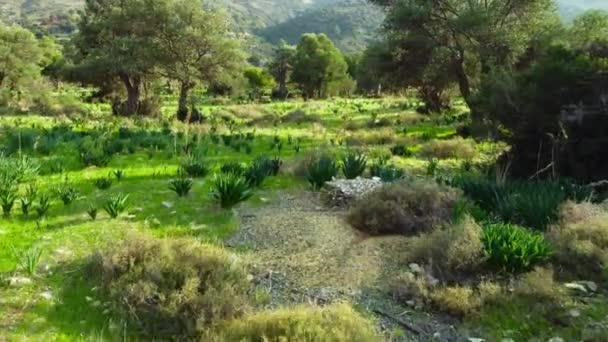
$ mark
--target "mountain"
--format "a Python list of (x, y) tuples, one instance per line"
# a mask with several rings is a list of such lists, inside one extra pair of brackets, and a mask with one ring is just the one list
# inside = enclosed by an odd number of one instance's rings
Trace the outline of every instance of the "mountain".
[[(233, 19), (236, 29), (242, 33), (245, 38), (248, 49), (255, 55), (268, 56), (272, 50), (271, 44), (276, 44), (281, 38), (295, 44), (303, 32), (327, 33), (341, 50), (348, 53), (360, 51), (366, 46), (367, 41), (373, 38), (379, 29), (383, 19), (383, 13), (365, 0), (210, 0), (206, 2), (212, 6), (218, 5), (226, 8)], [(83, 0), (0, 0), (0, 20), (19, 23), (39, 33), (49, 32), (58, 35), (69, 35), (75, 28), (77, 10), (82, 7)]]

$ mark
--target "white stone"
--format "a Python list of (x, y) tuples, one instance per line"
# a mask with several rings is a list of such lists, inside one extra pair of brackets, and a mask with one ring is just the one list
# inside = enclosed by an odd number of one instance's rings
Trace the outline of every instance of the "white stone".
[(166, 208), (171, 208), (173, 207), (173, 203), (169, 202), (162, 202), (162, 206)]
[(424, 272), (423, 268), (419, 265), (415, 263), (411, 263), (410, 265), (409, 263), (409, 269), (415, 274), (420, 274), (424, 273)]
[(571, 309), (570, 311), (569, 309), (569, 314), (570, 316), (575, 318), (580, 317), (581, 313), (579, 310), (575, 309)]
[(585, 293), (587, 293), (588, 292), (586, 287), (584, 285), (577, 283), (568, 283), (564, 285), (564, 286), (569, 289), (579, 291)]
[(484, 342), (485, 340), (486, 339), (478, 338), (469, 338), (467, 339), (471, 342)]
[(580, 281), (577, 283), (584, 285), (585, 287), (593, 292), (595, 292), (598, 290), (598, 286), (595, 282), (591, 281)]
[(9, 278), (9, 285), (15, 287), (17, 287), (32, 284), (32, 282), (33, 282), (31, 278), (15, 276)]
[(550, 339), (549, 338), (548, 342), (564, 342), (564, 339), (560, 337), (554, 337)]
[(47, 291), (43, 292), (39, 295), (43, 298), (50, 301), (51, 300), (53, 299), (53, 296), (51, 292), (50, 291)]

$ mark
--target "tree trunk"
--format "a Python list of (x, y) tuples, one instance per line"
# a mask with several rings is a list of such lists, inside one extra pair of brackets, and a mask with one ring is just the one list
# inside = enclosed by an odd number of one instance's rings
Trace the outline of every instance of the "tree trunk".
[(460, 92), (468, 106), (473, 112), (472, 103), (472, 96), (470, 82), (465, 70), (464, 69), (464, 56), (460, 57), (454, 64), (454, 69), (458, 82)]
[(130, 76), (125, 73), (119, 73), (119, 76), (126, 88), (127, 92), (127, 101), (123, 109), (119, 114), (128, 116), (136, 114), (138, 109), (140, 94), (141, 79), (136, 76)]
[(177, 117), (180, 121), (184, 121), (188, 119), (188, 101), (189, 91), (192, 89), (193, 85), (191, 82), (182, 82), (180, 88), (180, 92), (179, 96), (177, 114), (176, 112)]

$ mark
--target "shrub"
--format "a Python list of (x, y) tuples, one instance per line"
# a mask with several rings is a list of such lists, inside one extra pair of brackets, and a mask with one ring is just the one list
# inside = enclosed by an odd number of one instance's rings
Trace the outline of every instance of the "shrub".
[(360, 176), (365, 172), (367, 165), (367, 158), (364, 154), (356, 152), (351, 152), (342, 158), (342, 170), (344, 175), (346, 179), (354, 179)]
[(370, 168), (370, 173), (372, 177), (376, 177), (380, 178), (384, 182), (394, 182), (403, 179), (405, 176), (405, 171), (393, 165), (387, 165), (383, 163), (373, 164)]
[(312, 342), (316, 341), (339, 342), (345, 341), (362, 342), (381, 341), (380, 337), (375, 334), (374, 326), (349, 306), (345, 304), (338, 304), (325, 307), (306, 307), (302, 306), (293, 308), (262, 312), (250, 315), (237, 320), (230, 321), (222, 327), (222, 332), (215, 341), (236, 341), (249, 342), (266, 341), (270, 342), (287, 341)]
[(248, 199), (252, 196), (251, 186), (245, 178), (235, 174), (221, 174), (216, 176), (212, 182), (212, 197), (219, 203), (222, 208), (226, 209), (234, 207), (235, 205)]
[(485, 257), (483, 238), (483, 229), (473, 219), (466, 217), (457, 224), (443, 229), (439, 229), (416, 238), (412, 243), (409, 251), (408, 258), (410, 261), (428, 264), (435, 268), (437, 274), (446, 279), (450, 279), (458, 273), (476, 271), (483, 262)]
[(453, 218), (454, 210), (460, 194), (454, 189), (429, 181), (416, 181), (404, 182), (406, 181), (384, 186), (368, 194), (354, 204), (347, 217), (348, 222), (355, 228), (373, 235), (386, 234), (404, 234), (408, 235), (431, 230), (438, 225), (447, 222)]
[(464, 139), (460, 137), (448, 140), (433, 140), (423, 145), (420, 150), (420, 156), (427, 158), (450, 159), (471, 159), (475, 157), (476, 153), (473, 141)]
[(441, 311), (460, 316), (472, 313), (472, 312), (480, 307), (482, 303), (472, 288), (461, 286), (450, 286), (448, 287), (443, 287), (431, 292), (430, 297), (434, 305)]
[(316, 189), (320, 189), (327, 182), (332, 180), (336, 176), (338, 172), (338, 168), (337, 164), (333, 158), (327, 155), (322, 155), (310, 161), (306, 168), (306, 178), (309, 183)]
[(127, 209), (128, 203), (127, 203), (129, 196), (128, 194), (119, 193), (110, 197), (104, 205), (104, 209), (109, 216), (114, 219), (118, 217), (122, 213)]
[(121, 169), (117, 169), (112, 172), (112, 173), (117, 181), (118, 182), (120, 182), (125, 176), (125, 171)]
[(42, 193), (39, 197), (38, 204), (35, 208), (38, 218), (41, 218), (45, 216), (50, 208), (50, 200), (48, 196)]
[(65, 206), (66, 206), (70, 205), (73, 201), (77, 199), (78, 196), (78, 192), (76, 188), (69, 184), (65, 183), (60, 187), (56, 190), (58, 196), (61, 200)]
[(281, 116), (281, 121), (286, 124), (293, 123), (298, 125), (308, 123), (320, 123), (322, 118), (318, 115), (311, 115), (307, 114), (304, 110), (300, 109), (295, 110), (290, 112), (282, 117)]
[(13, 185), (5, 187), (0, 188), (0, 205), (2, 208), (3, 214), (5, 217), (9, 217), (13, 208), (14, 204), (17, 199), (17, 190)]
[(173, 191), (180, 197), (186, 197), (190, 191), (193, 185), (193, 181), (191, 179), (183, 177), (181, 177), (171, 181), (170, 184), (169, 189)]
[(33, 246), (28, 249), (22, 252), (18, 251), (15, 247), (11, 247), (12, 249), (12, 253), (18, 264), (22, 270), (31, 276), (35, 276), (40, 262), (43, 251), (41, 247)]
[(525, 274), (518, 280), (514, 289), (515, 296), (526, 296), (537, 301), (544, 301), (558, 303), (562, 302), (564, 299), (564, 292), (558, 283), (556, 283), (553, 270), (549, 268), (536, 267), (530, 272)]
[(602, 275), (603, 270), (608, 269), (608, 213), (604, 208), (587, 202), (578, 204), (571, 202), (567, 202), (560, 209), (560, 222), (549, 229), (548, 238), (555, 247), (557, 261), (569, 271), (578, 276), (593, 279), (599, 279)]
[(101, 190), (105, 190), (109, 189), (112, 185), (112, 179), (108, 177), (102, 177), (94, 180), (94, 183), (95, 187)]
[(192, 156), (190, 156), (181, 164), (180, 169), (180, 174), (193, 178), (201, 178), (206, 176), (209, 172), (209, 168), (203, 158)]
[(513, 272), (521, 272), (529, 270), (539, 264), (548, 260), (552, 253), (549, 245), (545, 240), (542, 234), (532, 232), (525, 228), (519, 226), (507, 224), (492, 224), (485, 227), (483, 241), (485, 250), (488, 256), (488, 261), (489, 265), (502, 271)]
[(89, 264), (89, 270), (98, 282), (103, 296), (108, 299), (112, 310), (126, 319), (131, 327), (135, 329), (146, 339), (177, 340), (193, 340), (200, 337), (205, 330), (218, 324), (222, 321), (240, 316), (248, 306), (247, 293), (249, 286), (243, 266), (229, 253), (222, 248), (189, 240), (157, 239), (134, 235), (130, 236), (118, 243), (113, 242), (107, 251), (94, 255)]
[(98, 211), (97, 207), (90, 205), (88, 209), (87, 208), (87, 213), (91, 219), (91, 220), (95, 221), (97, 217)]
[(392, 154), (392, 155), (396, 156), (405, 157), (411, 157), (413, 154), (410, 149), (406, 146), (401, 144), (400, 144), (393, 146), (390, 150)]
[(263, 183), (265, 179), (269, 176), (269, 165), (266, 159), (262, 159), (258, 158), (246, 169), (243, 175), (248, 184), (252, 187), (260, 187)]
[(239, 175), (243, 175), (245, 173), (246, 169), (246, 168), (242, 163), (238, 162), (228, 162), (224, 164), (223, 164), (220, 169), (221, 173), (227, 174), (231, 173)]

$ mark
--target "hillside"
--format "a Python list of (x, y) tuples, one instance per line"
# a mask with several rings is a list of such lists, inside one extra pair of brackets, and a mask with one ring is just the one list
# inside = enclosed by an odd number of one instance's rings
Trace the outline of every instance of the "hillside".
[[(236, 28), (245, 34), (248, 49), (256, 55), (268, 55), (271, 50), (271, 45), (283, 38), (293, 43), (305, 32), (327, 33), (337, 44), (339, 48), (349, 53), (362, 50), (381, 24), (383, 17), (381, 12), (364, 0), (221, 0), (220, 5), (226, 8), (233, 18)], [(81, 7), (83, 0), (0, 0), (0, 19), (10, 22), (18, 22), (35, 31), (57, 34), (68, 34), (74, 30), (74, 10)], [(214, 1), (207, 2), (213, 5), (218, 4)]]

